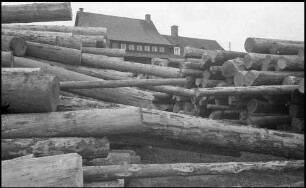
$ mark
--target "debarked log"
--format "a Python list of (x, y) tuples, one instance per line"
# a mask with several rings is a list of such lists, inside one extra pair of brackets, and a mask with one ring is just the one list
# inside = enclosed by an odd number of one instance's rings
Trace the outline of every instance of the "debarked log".
[(1, 35), (1, 51), (12, 51), (14, 56), (24, 56), (27, 50), (28, 46), (27, 42), (23, 39), (19, 37), (17, 37), (6, 35)]

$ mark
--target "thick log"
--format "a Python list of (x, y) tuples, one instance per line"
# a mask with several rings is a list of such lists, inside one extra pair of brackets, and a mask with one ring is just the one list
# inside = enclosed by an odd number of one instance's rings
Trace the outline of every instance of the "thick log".
[(168, 61), (168, 67), (180, 68), (179, 67), (180, 63), (182, 62), (186, 62), (186, 59), (173, 58), (169, 58)]
[(222, 66), (224, 62), (231, 59), (240, 58), (244, 58), (244, 56), (248, 53), (242, 52), (230, 51), (220, 50), (216, 50), (214, 54), (211, 58), (211, 62), (212, 62), (214, 66)]
[(121, 71), (125, 71), (144, 74), (152, 75), (161, 77), (170, 78), (176, 78), (180, 77), (180, 69), (178, 69), (170, 67), (164, 67), (153, 65), (148, 65), (144, 64), (125, 61), (121, 61), (111, 60), (104, 57), (100, 55), (97, 55), (82, 53), (82, 65), (91, 66), (93, 66), (98, 68), (111, 69)]
[(289, 114), (291, 117), (298, 118), (304, 118), (304, 111), (305, 111), (303, 106), (299, 105), (298, 105), (293, 104), (289, 105)]
[(221, 105), (211, 104), (207, 104), (207, 106), (205, 106), (209, 109), (218, 110), (229, 110), (231, 107), (228, 105)]
[(286, 104), (273, 104), (267, 103), (269, 102), (265, 100), (261, 100), (253, 98), (254, 99), (249, 100), (247, 104), (247, 109), (249, 114), (260, 113), (273, 113), (288, 114), (289, 110), (287, 106), (284, 105)]
[(200, 88), (195, 91), (196, 98), (197, 97), (208, 95), (251, 95), (249, 96), (257, 95), (261, 95), (269, 93), (270, 94), (287, 94), (298, 88), (298, 86), (296, 85), (269, 85), (265, 86), (257, 86), (237, 87), (226, 87), (206, 88)]
[(107, 29), (102, 27), (84, 27), (76, 26), (78, 27), (73, 26), (57, 25), (21, 25), (7, 24), (3, 24), (1, 25), (3, 29), (25, 30), (40, 31), (62, 32), (65, 33), (72, 33), (75, 35), (91, 35), (106, 36), (107, 32)]
[(275, 125), (284, 124), (290, 124), (291, 122), (291, 116), (287, 115), (275, 116), (270, 116), (264, 115), (266, 116), (249, 116), (247, 120), (249, 125), (255, 125), (260, 127), (261, 128), (265, 127), (268, 128), (274, 128), (277, 126)]
[(289, 76), (302, 77), (304, 77), (304, 72), (300, 71), (301, 72), (284, 71), (280, 72), (264, 71), (260, 71), (252, 70), (247, 72), (244, 77), (244, 84), (247, 86), (251, 86), (270, 85), (281, 85), (284, 79), (285, 78)]
[(123, 179), (118, 179), (116, 180), (106, 181), (102, 181), (88, 182), (84, 182), (83, 187), (125, 187), (125, 180)]
[(1, 51), (1, 67), (13, 67), (14, 58), (13, 53), (12, 51)]
[(28, 47), (26, 52), (26, 56), (28, 56), (42, 59), (46, 60), (59, 62), (65, 64), (76, 65), (80, 65), (81, 63), (81, 57), (82, 55), (81, 50), (74, 49), (56, 46), (52, 45), (44, 44), (33, 42), (26, 42), (28, 43)]
[(56, 155), (71, 153), (78, 153), (84, 159), (90, 160), (96, 158), (103, 158), (107, 157), (110, 148), (109, 141), (105, 138), (96, 138), (88, 137), (88, 138), (70, 137), (60, 138), (45, 138), (13, 139), (1, 139), (1, 160), (5, 160), (30, 154), (33, 154), (33, 157), (40, 157)]
[(244, 60), (245, 59), (239, 58), (235, 58), (237, 59), (233, 59), (225, 61), (222, 66), (222, 75), (226, 77), (232, 77), (234, 76), (236, 72), (241, 71), (245, 71)]
[(214, 120), (221, 119), (230, 119), (237, 120), (239, 119), (240, 111), (238, 110), (222, 110), (224, 111), (218, 110), (216, 110), (214, 111), (210, 114), (208, 118), (211, 119), (216, 119)]
[(75, 153), (69, 153), (71, 154), (58, 155), (45, 157), (33, 158), (18, 160), (11, 160), (1, 161), (1, 167), (2, 171), (1, 176), (2, 177), (1, 186), (6, 187), (25, 187), (23, 186), (32, 187), (83, 187), (83, 176), (82, 161), (82, 157)]
[(304, 79), (302, 79), (299, 84), (298, 88), (299, 92), (304, 93)]
[(261, 70), (262, 64), (265, 62), (269, 61), (270, 59), (268, 55), (267, 54), (255, 53), (249, 53), (244, 56), (244, 64), (246, 69), (257, 70)]
[(18, 71), (13, 72), (4, 70), (1, 70), (1, 77), (2, 81), (1, 88), (1, 107), (8, 106), (8, 110), (11, 112), (20, 112), (24, 113), (39, 112), (51, 112), (56, 110), (57, 105), (59, 101), (59, 80), (56, 76), (49, 74), (45, 74), (37, 72), (27, 72), (19, 69)]
[(305, 49), (303, 48), (299, 50), (298, 55), (300, 57), (304, 57)]
[(292, 120), (291, 124), (293, 132), (298, 133), (304, 133), (304, 131), (305, 123), (304, 118), (297, 118), (293, 117)]
[(15, 56), (24, 56), (27, 50), (28, 45), (26, 41), (23, 39), (19, 37), (10, 36), (6, 35), (1, 35), (1, 51), (12, 51)]
[(148, 86), (169, 85), (185, 85), (187, 82), (185, 78), (178, 78), (176, 79), (137, 79), (123, 80), (95, 81), (72, 81), (60, 82), (60, 88), (64, 90), (67, 89), (82, 89), (101, 88), (107, 88), (128, 87), (135, 87)]
[(202, 79), (202, 88), (209, 88), (216, 87), (219, 82), (220, 84), (220, 80), (212, 80), (208, 79), (210, 80), (204, 79)]
[(24, 23), (37, 22), (60, 21), (71, 21), (72, 19), (72, 13), (71, 4), (70, 2), (68, 3), (38, 3), (18, 5), (3, 5), (1, 9), (2, 12), (1, 17), (1, 22), (4, 23)]
[[(151, 101), (154, 99), (153, 94), (148, 92), (139, 90), (132, 88), (99, 88), (95, 89), (77, 89), (69, 90), (69, 92), (85, 96), (104, 101), (117, 103), (135, 106), (151, 108), (155, 108)], [(16, 57), (14, 63), (16, 67), (38, 67), (42, 68), (47, 72), (52, 74), (57, 75), (60, 81), (101, 81), (101, 79), (96, 78), (71, 71), (64, 69), (59, 63), (44, 61), (38, 59), (34, 60), (34, 59)]]
[(184, 48), (183, 57), (186, 58), (198, 58), (198, 59), (202, 58), (202, 56), (204, 52), (204, 51), (205, 50), (196, 48), (190, 47), (186, 47)]
[(67, 48), (71, 48), (79, 50), (83, 49), (82, 48), (82, 43), (81, 39), (74, 38), (70, 36), (57, 36), (56, 39), (55, 45), (58, 46)]
[(183, 77), (187, 76), (198, 77), (202, 77), (203, 73), (204, 72), (200, 70), (188, 69), (181, 69), (181, 76)]
[(214, 55), (217, 53), (216, 50), (204, 50), (203, 55), (202, 53), (202, 58), (204, 62), (204, 67), (206, 67), (206, 68), (212, 65), (212, 63), (211, 58), (217, 55)]
[(249, 71), (237, 71), (234, 76), (233, 80), (234, 84), (234, 86), (239, 87), (245, 86), (244, 80), (246, 79), (244, 78), (245, 76), (248, 72)]
[(146, 88), (151, 89), (155, 91), (171, 94), (176, 95), (189, 97), (193, 97), (194, 95), (194, 90), (192, 89), (186, 89), (182, 87), (170, 86), (149, 86)]
[(146, 178), (172, 176), (185, 176), (208, 175), (233, 174), (250, 171), (259, 173), (268, 172), (278, 172), (294, 170), (300, 169), (304, 169), (304, 160), (297, 160), (295, 161), (279, 161), (257, 162), (234, 162), (212, 163), (183, 163), (161, 164), (135, 164), (121, 165), (103, 166), (99, 166), (91, 167), (93, 166), (83, 167), (84, 181), (100, 181), (116, 179), (121, 178), (129, 179), (134, 178)]
[[(181, 62), (179, 67), (181, 68), (179, 69), (189, 69), (198, 70), (202, 70), (204, 69), (201, 64), (197, 63), (199, 62), (189, 61), (185, 61), (187, 62)], [(189, 57), (188, 59), (190, 59)], [(200, 58), (199, 60), (201, 60)]]
[(82, 44), (82, 47), (87, 47), (102, 48), (106, 48), (106, 38), (105, 40), (104, 36), (99, 36), (83, 35), (77, 35), (73, 34), (72, 38), (78, 40), (80, 40)]
[(304, 48), (304, 42), (300, 44), (295, 44), (283, 42), (274, 42), (276, 43), (272, 43), (269, 49), (270, 54), (288, 55), (297, 55), (299, 52), (299, 50)]
[(295, 44), (302, 44), (305, 42), (301, 41), (281, 40), (277, 39), (271, 39), (259, 38), (255, 38), (249, 37), (251, 38), (247, 38), (244, 45), (246, 51), (249, 52), (257, 53), (270, 54), (270, 48), (273, 43), (278, 43)]
[(82, 47), (82, 53), (94, 54), (99, 55), (104, 55), (112, 57), (124, 57), (125, 55), (125, 49), (118, 49), (102, 48), (85, 47)]
[(282, 85), (298, 85), (303, 78), (299, 77), (289, 76), (285, 78), (284, 79), (282, 83)]
[(288, 71), (302, 71), (304, 70), (304, 66), (305, 62), (304, 61), (304, 57), (294, 56), (286, 56), (284, 57), (280, 57), (277, 61), (277, 67), (279, 70)]

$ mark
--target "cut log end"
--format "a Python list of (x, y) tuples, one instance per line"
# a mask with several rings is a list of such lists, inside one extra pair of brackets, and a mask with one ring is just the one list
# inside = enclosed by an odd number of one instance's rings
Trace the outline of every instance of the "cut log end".
[(249, 114), (253, 114), (257, 109), (258, 104), (256, 99), (251, 99), (247, 104), (247, 109)]
[(243, 73), (239, 71), (238, 73), (237, 71), (234, 77), (234, 81), (233, 79), (234, 82), (234, 85), (238, 87), (240, 87), (244, 86), (244, 74)]
[(284, 58), (279, 58), (277, 61), (277, 67), (282, 70), (283, 69), (287, 68), (286, 67), (286, 59)]
[(51, 96), (47, 97), (49, 98), (49, 105), (46, 105), (50, 107), (50, 111), (52, 112), (56, 111), (57, 107), (57, 106), (59, 103), (60, 96), (59, 98), (60, 92), (60, 85), (58, 77), (55, 76), (50, 83), (51, 85), (50, 90), (52, 90), (47, 93)]
[(304, 93), (304, 79), (302, 79), (299, 84), (298, 90), (302, 93)]
[(244, 47), (247, 52), (253, 52), (254, 51), (255, 43), (253, 39), (251, 38), (247, 38), (245, 42)]
[(15, 38), (12, 39), (11, 44), (11, 48), (14, 53), (15, 56), (24, 56), (26, 52), (28, 46), (25, 40), (24, 39), (15, 37)]
[(250, 69), (252, 66), (252, 59), (250, 55), (248, 53), (246, 56), (245, 54), (244, 61), (244, 65), (246, 69)]

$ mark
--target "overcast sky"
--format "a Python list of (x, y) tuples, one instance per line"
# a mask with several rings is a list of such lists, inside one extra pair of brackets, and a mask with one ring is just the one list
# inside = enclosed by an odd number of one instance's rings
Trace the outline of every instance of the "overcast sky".
[[(51, 22), (43, 22), (28, 23), (30, 24), (74, 25), (75, 15), (79, 8), (84, 8), (84, 12), (89, 12), (131, 18), (144, 19), (145, 14), (151, 14), (151, 19), (160, 33), (170, 35), (171, 25), (178, 25), (179, 31), (179, 36), (216, 40), (226, 51), (231, 41), (231, 51), (244, 51), (244, 42), (247, 37), (252, 37), (278, 39), (293, 40), (304, 41), (304, 2), (72, 2), (73, 21)], [(27, 4), (27, 2), (2, 2), (3, 5)]]

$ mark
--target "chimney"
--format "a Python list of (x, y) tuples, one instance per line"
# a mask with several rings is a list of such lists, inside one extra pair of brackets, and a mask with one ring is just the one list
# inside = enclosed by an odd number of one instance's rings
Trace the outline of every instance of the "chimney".
[(145, 20), (147, 23), (151, 23), (151, 18), (150, 14), (146, 14), (145, 16)]
[(178, 37), (178, 26), (174, 25), (172, 26), (171, 27), (171, 36), (174, 37)]
[(79, 11), (82, 12), (83, 12), (84, 8), (79, 8)]

